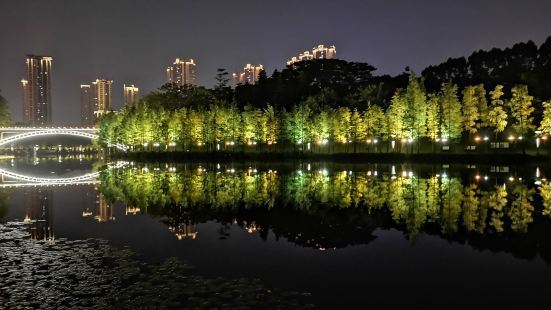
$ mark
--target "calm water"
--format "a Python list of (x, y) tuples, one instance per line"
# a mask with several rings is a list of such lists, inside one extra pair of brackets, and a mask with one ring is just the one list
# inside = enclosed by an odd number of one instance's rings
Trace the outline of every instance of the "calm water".
[[(169, 257), (178, 257), (196, 267), (195, 272), (207, 277), (258, 278), (263, 284), (285, 290), (310, 292), (312, 301), (319, 308), (350, 307), (354, 305), (432, 305), (437, 306), (495, 304), (526, 306), (546, 301), (551, 290), (551, 186), (545, 178), (551, 175), (551, 165), (526, 165), (520, 166), (385, 164), (288, 163), (284, 164), (257, 163), (235, 164), (195, 163), (149, 164), (129, 163), (124, 167), (104, 170), (94, 184), (41, 187), (25, 185), (11, 177), (4, 177), (0, 191), (0, 217), (5, 221), (29, 219), (37, 221), (31, 227), (33, 238), (106, 239), (116, 246), (128, 246), (148, 262), (160, 262)], [(55, 159), (5, 161), (2, 168), (19, 174), (50, 178), (73, 177), (103, 169), (105, 164), (94, 160)]]

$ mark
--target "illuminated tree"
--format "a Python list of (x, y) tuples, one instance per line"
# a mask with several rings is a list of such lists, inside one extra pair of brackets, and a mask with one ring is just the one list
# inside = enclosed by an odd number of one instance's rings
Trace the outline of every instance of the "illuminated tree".
[(551, 218), (551, 184), (550, 184), (546, 181), (547, 182), (543, 182), (539, 188), (543, 207), (542, 213), (543, 215)]
[(440, 137), (440, 130), (441, 126), (440, 119), (440, 106), (439, 99), (438, 95), (434, 94), (429, 94), (427, 104), (427, 135), (433, 142)]
[(330, 116), (330, 112), (326, 110), (322, 110), (322, 111), (313, 116), (313, 118), (310, 135), (312, 136), (312, 140), (319, 145), (325, 143), (329, 140), (330, 136), (330, 124), (331, 120)]
[(487, 126), (493, 128), (495, 135), (496, 141), (498, 133), (502, 133), (507, 125), (507, 113), (505, 112), (503, 99), (502, 101), (501, 97), (503, 96), (503, 85), (497, 85), (494, 90), (490, 92), (491, 100), (491, 104), (489, 110), (487, 120)]
[(476, 125), (478, 129), (487, 126), (488, 106), (486, 96), (486, 92), (485, 88), (483, 84), (479, 84), (475, 86), (475, 94), (476, 100), (478, 104), (478, 112), (479, 118)]
[(405, 97), (407, 105), (405, 116), (405, 127), (408, 133), (409, 138), (418, 138), (426, 136), (427, 128), (427, 107), (426, 96), (422, 80), (415, 77), (412, 73), (409, 78), (409, 83), (405, 93)]
[(169, 143), (183, 143), (183, 136), (184, 128), (183, 121), (186, 117), (187, 110), (183, 107), (182, 109), (171, 112), (168, 121), (168, 139)]
[(243, 125), (243, 130), (242, 135), (244, 144), (251, 144), (260, 140), (260, 137), (257, 135), (259, 126), (260, 126), (259, 121), (262, 114), (261, 110), (256, 109), (249, 105), (247, 105), (242, 113), (241, 113)]
[(385, 136), (387, 131), (386, 126), (385, 115), (383, 111), (379, 106), (368, 103), (367, 109), (364, 112), (363, 118), (364, 124), (365, 135), (367, 139), (373, 140), (374, 138), (381, 137)]
[(289, 113), (286, 114), (285, 123), (285, 131), (288, 138), (294, 145), (298, 144), (302, 146), (302, 151), (304, 151), (304, 144), (309, 141), (308, 133), (309, 131), (309, 126), (311, 123), (312, 110), (305, 102), (293, 107), (293, 110)]
[(205, 122), (203, 117), (205, 113), (199, 112), (193, 110), (189, 110), (188, 117), (186, 124), (187, 134), (186, 132), (185, 136), (189, 136), (190, 140), (190, 145), (193, 146), (193, 145), (202, 146), (206, 141), (206, 134), (204, 128), (204, 124)]
[(407, 107), (407, 101), (403, 90), (397, 90), (393, 96), (389, 107), (386, 112), (387, 126), (389, 135), (393, 138), (399, 140), (407, 138), (407, 132), (405, 126), (405, 119)]
[(332, 136), (334, 141), (340, 143), (346, 143), (350, 140), (351, 118), (351, 114), (348, 108), (340, 107), (336, 112), (334, 117), (334, 121), (332, 124)]
[(551, 134), (551, 101), (547, 101), (542, 103), (543, 109), (543, 114), (542, 119), (540, 123), (540, 125), (538, 129), (539, 130), (543, 133), (547, 134)]
[(365, 141), (365, 136), (364, 123), (362, 119), (361, 114), (356, 110), (358, 109), (354, 109), (350, 117), (350, 138), (353, 143), (353, 151), (356, 152), (357, 143), (363, 141)]
[(269, 145), (276, 144), (279, 139), (279, 134), (281, 129), (281, 125), (280, 120), (274, 109), (271, 105), (267, 105), (269, 106), (264, 110), (264, 114), (266, 119), (266, 140), (265, 142)]
[(462, 109), (462, 122), (464, 130), (471, 134), (475, 134), (479, 128), (478, 124), (479, 116), (479, 106), (478, 99), (475, 86), (468, 86), (462, 92), (463, 96)]
[(508, 103), (511, 113), (513, 119), (512, 128), (520, 135), (524, 135), (535, 128), (533, 124), (533, 120), (532, 113), (534, 112), (534, 108), (532, 105), (533, 97), (529, 95), (528, 91), (528, 87), (525, 85), (516, 85), (511, 89), (512, 95), (511, 99)]
[(462, 129), (461, 104), (457, 96), (457, 85), (449, 83), (444, 83), (442, 86), (439, 97), (440, 97), (441, 115), (441, 131), (442, 137), (451, 140), (457, 139), (461, 137)]

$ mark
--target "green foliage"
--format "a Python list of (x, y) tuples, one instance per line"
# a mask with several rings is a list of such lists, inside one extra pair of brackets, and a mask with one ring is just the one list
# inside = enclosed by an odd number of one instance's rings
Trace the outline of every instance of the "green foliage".
[(443, 83), (440, 93), (441, 121), (441, 133), (442, 137), (451, 140), (457, 139), (461, 137), (462, 129), (461, 120), (462, 122), (461, 109), (461, 104), (457, 96), (457, 86), (450, 83)]
[(433, 142), (440, 137), (441, 119), (440, 121), (441, 109), (438, 95), (434, 94), (429, 94), (427, 104), (427, 135)]
[(549, 134), (551, 133), (551, 101), (547, 101), (542, 103), (543, 109), (543, 114), (541, 122), (539, 128), (538, 128), (542, 133)]
[(512, 127), (518, 134), (523, 135), (534, 129), (532, 113), (534, 112), (534, 108), (532, 105), (533, 97), (528, 94), (528, 87), (525, 85), (516, 85), (511, 89), (512, 95), (511, 99), (508, 103), (511, 113), (513, 120)]
[(408, 86), (405, 93), (406, 106), (405, 121), (405, 127), (407, 134), (410, 138), (418, 138), (426, 136), (427, 132), (427, 109), (426, 96), (422, 80), (417, 78), (412, 74), (410, 77)]
[(475, 134), (479, 128), (479, 121), (479, 106), (478, 99), (475, 86), (467, 86), (463, 91), (462, 114), (462, 121), (464, 130), (471, 134)]
[(491, 100), (491, 104), (488, 115), (487, 120), (487, 125), (493, 129), (496, 135), (499, 133), (504, 131), (507, 124), (507, 120), (508, 116), (504, 108), (504, 101), (501, 99), (503, 95), (503, 85), (497, 85), (494, 90), (490, 92)]
[(405, 121), (407, 106), (407, 101), (403, 90), (397, 90), (392, 98), (391, 103), (386, 113), (388, 134), (394, 139), (399, 139), (407, 138), (408, 133), (405, 127)]

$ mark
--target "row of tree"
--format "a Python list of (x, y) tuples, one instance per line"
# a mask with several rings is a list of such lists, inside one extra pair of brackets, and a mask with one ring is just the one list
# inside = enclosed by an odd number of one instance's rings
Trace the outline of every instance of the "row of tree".
[(353, 145), (355, 151), (357, 144), (372, 144), (381, 141), (410, 142), (415, 141), (450, 142), (481, 133), (492, 134), (492, 139), (496, 140), (507, 130), (507, 135), (528, 136), (539, 130), (544, 134), (551, 133), (551, 101), (541, 104), (542, 115), (538, 116), (539, 124), (535, 121), (535, 108), (537, 104), (529, 93), (526, 85), (515, 85), (506, 97), (503, 86), (498, 85), (488, 93), (482, 84), (466, 87), (459, 92), (455, 84), (443, 83), (437, 93), (426, 93), (422, 79), (411, 75), (406, 89), (396, 89), (389, 106), (385, 109), (368, 101), (365, 110), (340, 106), (336, 108), (326, 105), (319, 96), (311, 96), (288, 110), (275, 108), (269, 105), (264, 109), (247, 106), (241, 109), (224, 101), (217, 101), (208, 108), (193, 108), (183, 107), (171, 109), (145, 103), (118, 112), (105, 115), (100, 121), (100, 139), (105, 144), (121, 143), (139, 149), (147, 147), (191, 149), (198, 146), (209, 150), (232, 149), (237, 145), (245, 146), (287, 144), (299, 147), (303, 150), (309, 145)]

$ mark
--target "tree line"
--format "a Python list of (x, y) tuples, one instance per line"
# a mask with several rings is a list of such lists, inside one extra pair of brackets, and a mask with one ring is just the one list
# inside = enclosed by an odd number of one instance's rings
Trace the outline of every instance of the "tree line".
[(325, 94), (310, 96), (288, 109), (268, 105), (264, 108), (247, 105), (241, 108), (234, 103), (216, 99), (208, 108), (197, 103), (184, 106), (170, 105), (156, 105), (145, 101), (137, 106), (126, 108), (117, 113), (109, 113), (100, 119), (100, 140), (104, 143), (121, 143), (138, 150), (240, 150), (251, 148), (269, 150), (282, 150), (278, 145), (284, 144), (294, 150), (305, 151), (317, 147), (332, 150), (336, 147), (346, 147), (346, 151), (357, 151), (358, 146), (371, 147), (383, 145), (388, 149), (400, 151), (403, 145), (434, 144), (450, 144), (462, 141), (470, 145), (481, 140), (506, 141), (511, 138), (521, 143), (536, 134), (542, 138), (551, 132), (551, 101), (541, 103), (536, 101), (526, 85), (515, 85), (510, 90), (498, 85), (488, 91), (483, 84), (469, 85), (461, 89), (455, 84), (444, 82), (438, 91), (427, 93), (423, 79), (411, 74), (406, 87), (396, 89), (387, 108), (370, 102), (371, 87), (367, 86), (359, 89), (354, 95), (366, 106), (363, 110), (346, 106), (334, 106), (326, 103)]

